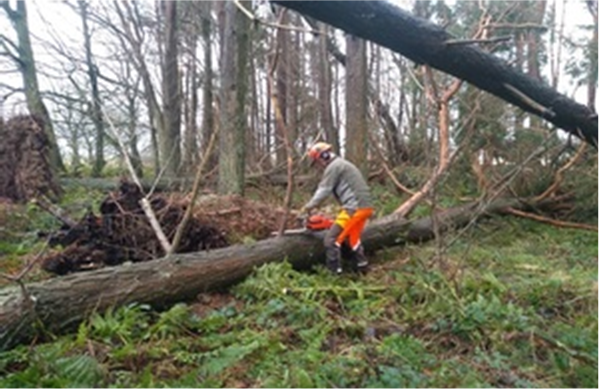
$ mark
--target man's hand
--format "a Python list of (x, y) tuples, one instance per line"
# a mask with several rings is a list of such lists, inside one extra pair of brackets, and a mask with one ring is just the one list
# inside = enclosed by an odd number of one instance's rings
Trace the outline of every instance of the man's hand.
[(299, 221), (304, 225), (310, 215), (310, 213), (311, 209), (304, 206), (299, 211), (296, 218)]

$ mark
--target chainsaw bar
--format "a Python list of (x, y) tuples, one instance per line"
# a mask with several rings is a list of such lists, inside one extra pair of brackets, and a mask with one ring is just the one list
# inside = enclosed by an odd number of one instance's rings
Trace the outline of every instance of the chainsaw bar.
[[(308, 234), (312, 234), (316, 231), (311, 230), (307, 228), (299, 228), (295, 229), (288, 229), (283, 231), (283, 235), (293, 235)], [(274, 236), (278, 235), (279, 234), (276, 230), (270, 234)]]

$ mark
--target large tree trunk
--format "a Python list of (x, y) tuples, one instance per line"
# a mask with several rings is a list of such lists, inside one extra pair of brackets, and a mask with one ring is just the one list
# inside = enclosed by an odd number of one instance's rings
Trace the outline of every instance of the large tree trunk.
[(382, 1), (287, 1), (275, 0), (273, 2), (315, 18), (359, 37), (372, 41), (401, 54), (420, 64), (425, 63), (433, 67), (467, 81), (474, 85), (550, 122), (570, 133), (597, 147), (597, 115), (587, 107), (559, 93), (544, 83), (510, 67), (505, 61), (488, 53), (473, 45), (456, 42), (454, 37), (442, 28), (425, 20), (416, 17), (388, 2)]
[[(235, 194), (244, 195), (245, 156), (246, 147), (245, 142), (246, 125), (245, 104), (246, 91), (248, 86), (247, 77), (247, 62), (249, 46), (249, 22), (246, 16), (239, 11), (234, 3), (228, 1), (225, 5), (225, 26), (222, 51), (221, 70), (220, 102), (221, 106), (219, 132), (220, 130), (218, 193), (223, 194)], [(245, 8), (250, 8), (244, 0)]]
[(181, 151), (180, 147), (181, 141), (181, 99), (179, 83), (178, 47), (177, 30), (178, 32), (177, 19), (177, 1), (164, 1), (160, 3), (163, 8), (165, 23), (163, 36), (164, 42), (164, 53), (162, 73), (163, 107), (164, 123), (160, 137), (160, 155), (164, 173), (168, 177), (176, 177), (180, 169), (181, 155)]
[(368, 143), (367, 118), (368, 114), (367, 103), (368, 99), (367, 84), (366, 41), (351, 35), (347, 35), (346, 40), (347, 53), (346, 70), (346, 141), (345, 148), (347, 152), (346, 158), (353, 162), (362, 172), (363, 174), (367, 174), (368, 168), (367, 157)]
[[(87, 273), (83, 272), (20, 286), (11, 286), (0, 289), (0, 351), (33, 337), (37, 323), (46, 330), (55, 332), (70, 328), (95, 312), (101, 313), (110, 307), (134, 303), (147, 303), (157, 307), (193, 298), (199, 293), (228, 286), (243, 279), (257, 266), (286, 259), (297, 268), (305, 268), (324, 260), (325, 253), (321, 235), (286, 235), (257, 242), (251, 245), (237, 245), (222, 249), (186, 254), (175, 254), (169, 257), (123, 266), (109, 267)], [(399, 219), (391, 216), (374, 221), (364, 230), (363, 243), (368, 252), (382, 248), (413, 242), (425, 241), (434, 238), (433, 217), (428, 217), (414, 221)], [(449, 210), (436, 216), (436, 223), (440, 231), (463, 226), (479, 216), (502, 212), (508, 208), (526, 209), (523, 203), (513, 200), (498, 200), (486, 207), (483, 212), (474, 203)]]

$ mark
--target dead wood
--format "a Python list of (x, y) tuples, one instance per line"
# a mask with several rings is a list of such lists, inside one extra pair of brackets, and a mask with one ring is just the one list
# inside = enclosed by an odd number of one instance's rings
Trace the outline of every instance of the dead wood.
[(511, 208), (507, 208), (507, 212), (520, 217), (526, 218), (548, 224), (558, 227), (580, 229), (594, 231), (599, 231), (598, 226), (594, 225), (585, 224), (553, 219), (532, 213), (519, 210)]

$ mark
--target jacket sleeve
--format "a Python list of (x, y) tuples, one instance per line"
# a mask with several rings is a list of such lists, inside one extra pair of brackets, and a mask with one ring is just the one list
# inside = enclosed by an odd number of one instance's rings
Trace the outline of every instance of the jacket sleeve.
[(320, 182), (317, 189), (312, 197), (304, 207), (307, 209), (311, 209), (316, 207), (330, 195), (332, 194), (338, 174), (336, 169), (326, 169)]

